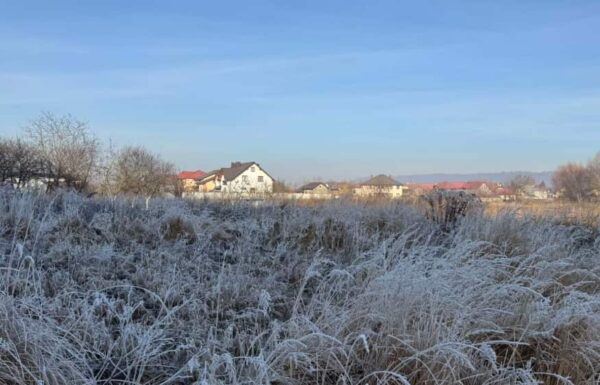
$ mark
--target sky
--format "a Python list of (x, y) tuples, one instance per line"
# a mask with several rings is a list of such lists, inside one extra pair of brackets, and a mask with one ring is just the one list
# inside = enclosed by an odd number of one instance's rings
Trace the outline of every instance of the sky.
[(586, 161), (600, 150), (600, 1), (381, 1), (320, 0), (158, 1), (56, 1), (0, 0), (0, 136), (14, 136), (43, 111), (59, 114), (69, 113), (87, 123), (101, 139), (119, 145), (142, 145), (170, 160), (180, 169), (212, 169), (228, 165), (232, 161), (256, 161), (277, 178), (296, 183), (318, 179), (354, 179), (376, 174), (461, 173), (525, 170), (546, 172), (568, 161)]

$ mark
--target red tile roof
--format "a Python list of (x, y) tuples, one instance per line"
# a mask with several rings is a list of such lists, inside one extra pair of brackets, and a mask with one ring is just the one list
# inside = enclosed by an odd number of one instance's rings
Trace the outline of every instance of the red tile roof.
[(433, 183), (407, 183), (407, 187), (410, 189), (417, 190), (430, 191), (434, 189), (435, 189), (436, 185)]
[(504, 187), (499, 187), (493, 192), (497, 195), (508, 196), (515, 195), (514, 191), (512, 189)]
[(468, 186), (466, 182), (441, 182), (435, 186), (439, 189), (446, 190), (467, 190)]
[(442, 182), (436, 185), (437, 189), (448, 190), (479, 190), (482, 186), (487, 185), (491, 189), (495, 188), (498, 184), (494, 182), (476, 181), (470, 181), (466, 182)]
[(207, 174), (203, 171), (201, 170), (198, 170), (194, 171), (184, 171), (180, 172), (177, 176), (177, 178), (182, 180), (189, 179), (194, 179), (194, 180), (202, 178), (202, 177)]

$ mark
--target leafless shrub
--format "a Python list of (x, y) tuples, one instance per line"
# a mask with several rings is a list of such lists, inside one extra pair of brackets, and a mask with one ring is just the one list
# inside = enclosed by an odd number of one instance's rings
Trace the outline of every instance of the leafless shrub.
[(161, 229), (165, 240), (173, 241), (175, 240), (182, 239), (189, 243), (195, 242), (197, 238), (193, 225), (188, 221), (178, 216), (167, 218), (163, 223)]
[(151, 153), (142, 147), (126, 147), (119, 152), (115, 160), (114, 171), (114, 181), (117, 192), (124, 194), (145, 196), (147, 207), (149, 199), (165, 192), (174, 191), (174, 167), (169, 163), (164, 161), (158, 156)]
[(422, 196), (422, 200), (425, 204), (427, 217), (439, 224), (445, 229), (449, 229), (461, 218), (465, 216), (470, 212), (482, 209), (481, 201), (475, 195), (460, 191), (459, 192), (447, 191), (434, 191)]

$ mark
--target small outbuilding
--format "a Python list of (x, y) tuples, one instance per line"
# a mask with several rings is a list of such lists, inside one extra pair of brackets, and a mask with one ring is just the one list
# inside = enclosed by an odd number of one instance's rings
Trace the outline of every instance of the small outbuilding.
[(317, 194), (321, 195), (325, 194), (329, 194), (331, 193), (331, 189), (326, 183), (320, 182), (312, 182), (302, 186), (298, 189), (297, 190), (298, 193), (309, 194)]

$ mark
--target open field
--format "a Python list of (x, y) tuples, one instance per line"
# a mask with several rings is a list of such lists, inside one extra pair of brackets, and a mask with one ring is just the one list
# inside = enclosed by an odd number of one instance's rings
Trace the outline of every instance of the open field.
[(222, 203), (155, 200), (146, 211), (143, 201), (88, 199), (69, 193), (42, 195), (0, 191), (0, 383), (9, 385), (116, 384), (471, 384), (600, 384), (600, 236), (597, 226), (524, 214), (469, 215), (451, 226), (441, 226), (407, 205), (392, 203), (368, 206), (339, 202), (299, 206), (287, 203), (256, 207), (246, 202)]
[(486, 213), (493, 216), (503, 212), (513, 212), (516, 216), (528, 215), (541, 218), (554, 219), (563, 223), (584, 224), (595, 227), (600, 225), (600, 203), (596, 202), (586, 202), (576, 203), (558, 200), (554, 201), (537, 200), (525, 200), (514, 202), (494, 202), (486, 203), (485, 207)]

